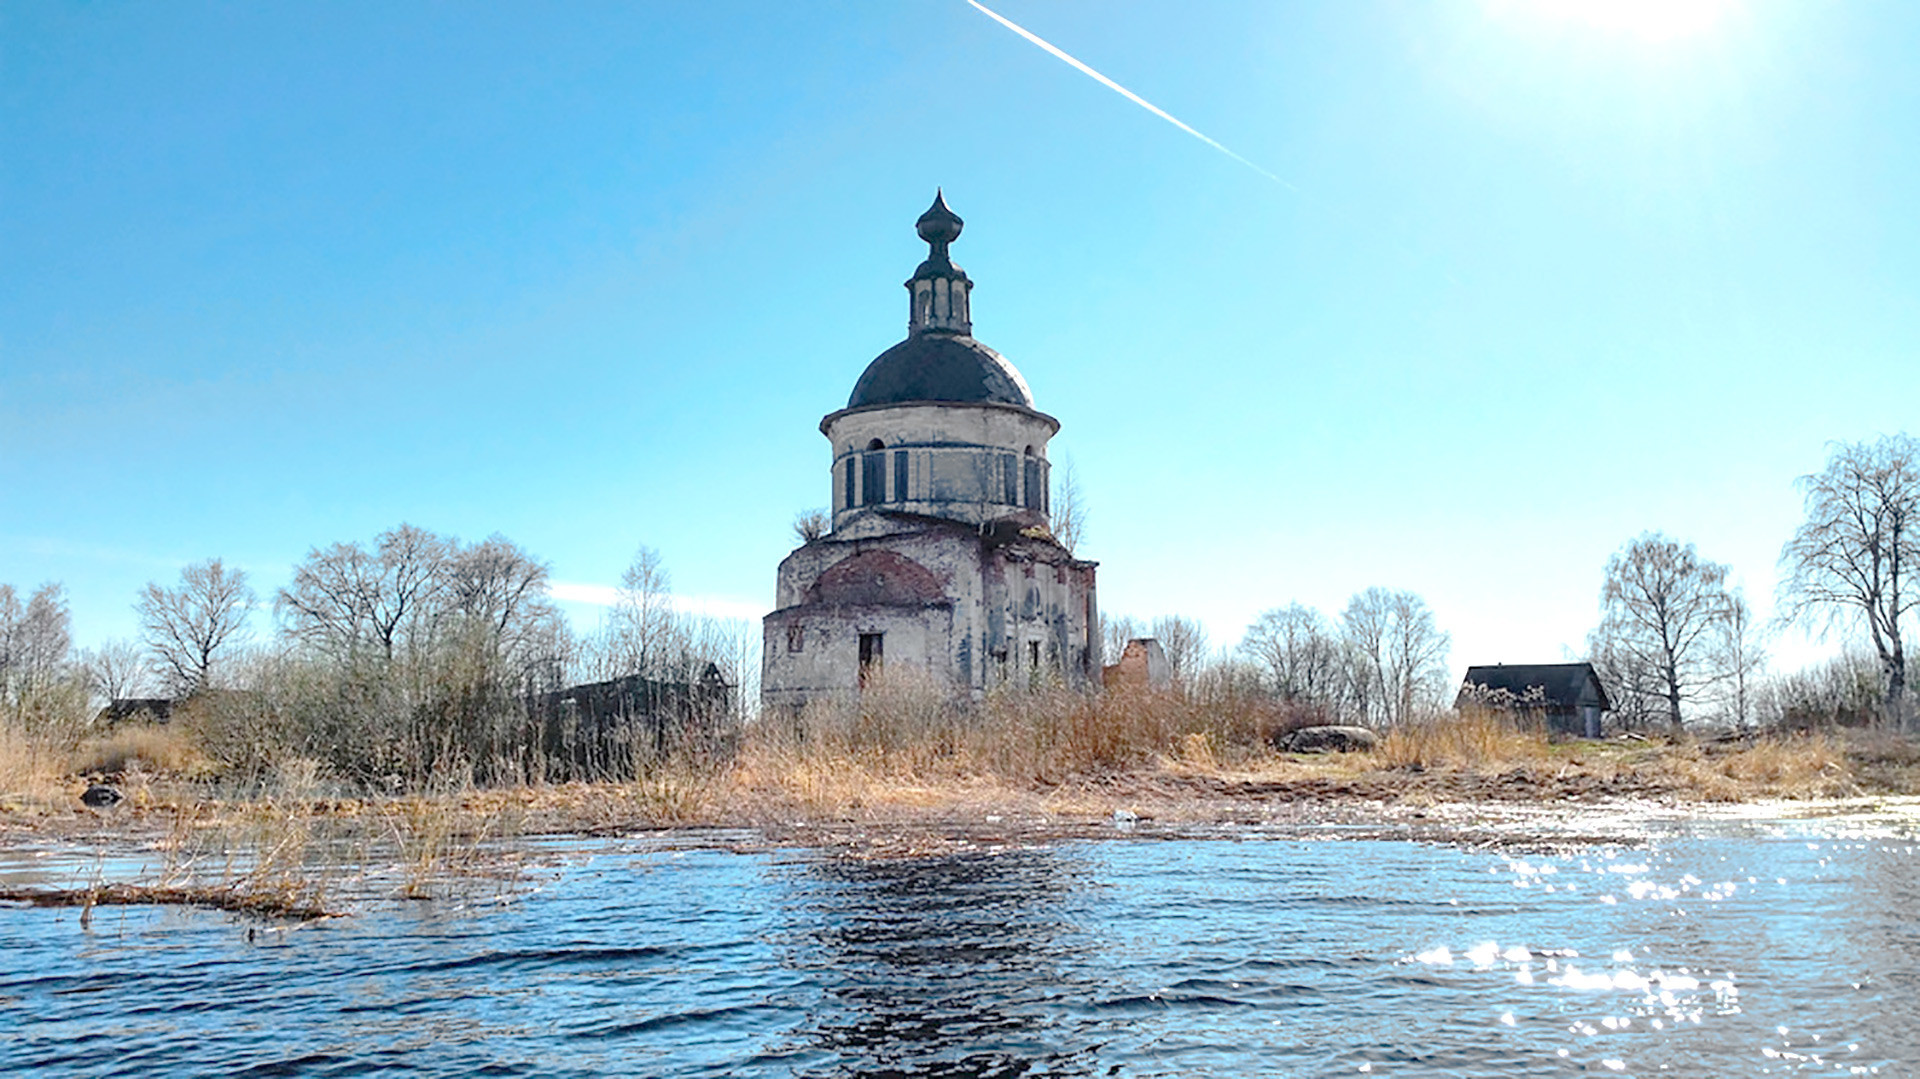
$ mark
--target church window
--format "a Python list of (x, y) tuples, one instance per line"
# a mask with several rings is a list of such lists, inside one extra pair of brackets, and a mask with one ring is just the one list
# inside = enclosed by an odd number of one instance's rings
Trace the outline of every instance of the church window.
[(863, 688), (868, 682), (869, 678), (876, 674), (883, 665), (884, 659), (884, 633), (861, 633), (859, 637), (859, 683)]
[(872, 450), (862, 455), (862, 505), (872, 505), (885, 501), (885, 454), (883, 450)]
[(1040, 509), (1042, 502), (1041, 492), (1042, 486), (1040, 462), (1036, 457), (1029, 455), (1024, 461), (1025, 500), (1022, 504), (1028, 509)]
[(796, 623), (787, 626), (787, 651), (794, 653), (803, 652), (805, 635), (804, 626)]
[(846, 459), (844, 471), (844, 483), (843, 508), (851, 509), (856, 503), (856, 492), (855, 483), (856, 479), (854, 458), (850, 455)]
[(895, 501), (904, 501), (910, 497), (909, 454), (904, 450), (895, 450), (893, 457), (893, 492)]
[(1018, 505), (1018, 485), (1019, 477), (1016, 465), (1016, 458), (1010, 454), (1002, 454), (1001, 459), (1001, 467), (1003, 488), (1001, 501), (1010, 505)]

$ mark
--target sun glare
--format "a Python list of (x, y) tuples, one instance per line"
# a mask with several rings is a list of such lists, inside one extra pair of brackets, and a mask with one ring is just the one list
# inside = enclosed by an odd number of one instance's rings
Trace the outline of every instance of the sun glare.
[(1734, 4), (1734, 0), (1495, 0), (1492, 7), (1524, 10), (1542, 17), (1577, 24), (1608, 33), (1629, 34), (1649, 41), (1660, 42), (1695, 36), (1711, 29)]

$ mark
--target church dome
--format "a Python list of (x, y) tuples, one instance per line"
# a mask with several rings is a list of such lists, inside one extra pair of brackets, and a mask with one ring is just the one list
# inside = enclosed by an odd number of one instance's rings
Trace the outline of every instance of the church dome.
[(910, 294), (909, 337), (874, 358), (856, 384), (848, 402), (848, 409), (925, 402), (1011, 405), (1032, 410), (1032, 394), (1018, 371), (1004, 358), (972, 337), (970, 314), (971, 279), (950, 259), (949, 246), (960, 236), (965, 222), (946, 205), (939, 191), (932, 206), (916, 221), (916, 232), (929, 246), (928, 257), (905, 284)]
[(848, 401), (848, 408), (921, 402), (992, 403), (1034, 408), (1031, 392), (1019, 372), (1003, 356), (969, 336), (927, 331), (915, 333), (874, 358), (857, 382)]

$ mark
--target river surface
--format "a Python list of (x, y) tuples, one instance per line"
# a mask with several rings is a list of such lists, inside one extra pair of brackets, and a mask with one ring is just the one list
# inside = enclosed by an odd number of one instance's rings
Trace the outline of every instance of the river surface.
[[(76, 911), (0, 908), (0, 1072), (40, 1075), (849, 1076), (1117, 1076), (1920, 1075), (1920, 860), (1909, 828), (1837, 823), (1724, 822), (1656, 827), (1645, 843), (1528, 854), (1384, 840), (1217, 839), (1074, 841), (919, 859), (851, 860), (804, 849), (740, 854), (649, 840), (566, 842), (537, 878), (503, 894), (366, 905), (353, 917), (293, 929), (215, 912), (98, 908), (84, 928)], [(16, 856), (0, 850), (0, 873), (23, 871)]]

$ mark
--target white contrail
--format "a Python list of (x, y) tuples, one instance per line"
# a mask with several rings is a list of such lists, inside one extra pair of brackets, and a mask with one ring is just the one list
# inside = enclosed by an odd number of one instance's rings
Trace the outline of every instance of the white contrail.
[(1195, 129), (1047, 41), (985, 6), (977, 0), (966, 0), (970, 5), (1042, 49), (1155, 115), (1163, 119), (1215, 149), (1290, 190), (1298, 190), (1293, 185)]

